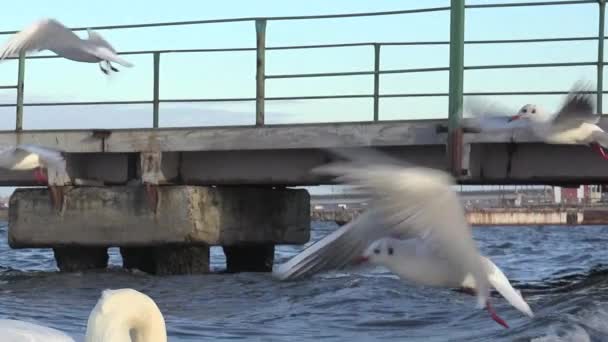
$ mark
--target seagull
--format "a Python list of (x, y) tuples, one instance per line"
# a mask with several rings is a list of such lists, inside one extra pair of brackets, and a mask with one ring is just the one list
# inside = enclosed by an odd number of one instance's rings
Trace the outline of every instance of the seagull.
[[(367, 211), (309, 247), (274, 270), (273, 275), (280, 280), (291, 280), (310, 275), (317, 272), (344, 267), (356, 261), (373, 241), (384, 237), (417, 238), (425, 240), (441, 253), (450, 269), (457, 275), (470, 274), (474, 281), (478, 307), (487, 309), (493, 319), (499, 323), (503, 322), (489, 303), (490, 282), (485, 264), (472, 237), (471, 229), (466, 220), (462, 206), (456, 193), (452, 188), (454, 184), (452, 177), (448, 173), (435, 169), (401, 164), (389, 157), (371, 150), (361, 150), (348, 153), (344, 150), (335, 150), (334, 153), (351, 161), (332, 163), (313, 169), (313, 173), (337, 176), (337, 181), (346, 182), (365, 189), (373, 196)], [(457, 282), (463, 279), (453, 279)]]
[(51, 168), (65, 173), (66, 167), (66, 162), (62, 152), (49, 148), (31, 144), (21, 144), (16, 146), (11, 146), (0, 148), (0, 168), (19, 171), (26, 170), (34, 170), (34, 176), (37, 181), (44, 184), (48, 184), (48, 178), (44, 170)]
[[(535, 135), (546, 143), (553, 144), (576, 144), (589, 146), (604, 159), (608, 161), (608, 155), (604, 149), (608, 147), (608, 134), (597, 125), (601, 117), (595, 111), (595, 96), (591, 93), (590, 88), (587, 84), (578, 81), (568, 94), (559, 110), (555, 113), (549, 113), (537, 104), (526, 104), (513, 116), (504, 111), (502, 116), (494, 115), (485, 115), (484, 110), (477, 104), (472, 105), (470, 110), (473, 114), (478, 116), (481, 130), (491, 131), (495, 129), (500, 130), (500, 120), (502, 120), (502, 129), (519, 128), (525, 126), (529, 127)], [(515, 122), (520, 122), (524, 125), (511, 126)]]
[[(405, 240), (389, 237), (374, 241), (357, 260), (357, 264), (369, 263), (386, 267), (392, 272), (398, 275), (401, 279), (428, 286), (458, 288), (463, 289), (466, 293), (474, 294), (476, 289), (475, 281), (471, 273), (464, 273), (462, 269), (456, 269), (441, 255), (441, 251), (435, 249), (425, 240), (419, 238), (405, 239)], [(508, 279), (500, 269), (487, 257), (481, 256), (482, 261), (490, 283), (511, 305), (531, 318), (535, 316), (529, 306), (518, 291), (514, 289)], [(497, 316), (492, 318), (503, 326), (508, 328), (507, 323)]]
[(119, 70), (112, 66), (111, 61), (127, 67), (132, 67), (133, 65), (117, 55), (116, 51), (101, 35), (94, 31), (88, 30), (88, 38), (83, 40), (57, 20), (49, 18), (45, 18), (37, 21), (25, 29), (19, 32), (9, 39), (0, 50), (0, 62), (8, 57), (15, 57), (22, 53), (33, 51), (49, 50), (54, 52), (59, 56), (75, 61), (91, 63), (99, 63), (100, 69), (104, 74), (108, 75), (110, 71), (118, 72)]

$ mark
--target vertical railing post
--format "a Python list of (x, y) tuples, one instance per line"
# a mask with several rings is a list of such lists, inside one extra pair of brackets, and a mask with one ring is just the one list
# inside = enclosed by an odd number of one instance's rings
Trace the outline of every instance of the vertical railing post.
[(599, 13), (598, 46), (598, 53), (597, 76), (597, 112), (603, 115), (603, 77), (604, 57), (605, 15), (605, 10), (606, 4), (605, 0), (598, 0), (599, 6)]
[(21, 131), (23, 128), (23, 119), (24, 97), (24, 89), (25, 67), (25, 52), (21, 52), (19, 55), (18, 66), (17, 90), (16, 113), (16, 131)]
[(465, 0), (452, 0), (450, 14), (450, 62), (449, 79), (448, 130), (447, 153), (450, 171), (457, 177), (461, 176), (462, 168), (462, 142), (463, 134), (460, 126), (462, 117), (463, 97), (464, 65), (464, 44)]
[(154, 76), (153, 83), (153, 128), (159, 128), (159, 85), (160, 63), (160, 52), (153, 52), (153, 63), (154, 73), (153, 78)]
[(266, 19), (256, 19), (255, 23), (256, 31), (256, 104), (256, 126), (264, 126), (265, 117), (265, 107), (264, 109), (265, 101), (265, 46), (266, 24)]
[(382, 46), (378, 43), (374, 43), (374, 94), (373, 92), (374, 100), (373, 105), (374, 121), (379, 121), (379, 84), (380, 72), (379, 74), (380, 68), (380, 48)]

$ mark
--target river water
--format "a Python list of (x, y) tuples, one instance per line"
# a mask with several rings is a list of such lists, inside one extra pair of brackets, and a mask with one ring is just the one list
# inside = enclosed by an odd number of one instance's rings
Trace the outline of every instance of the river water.
[[(492, 321), (485, 311), (475, 309), (475, 298), (456, 291), (410, 286), (379, 267), (323, 274), (304, 280), (292, 282), (278, 282), (268, 274), (222, 274), (218, 272), (211, 275), (158, 277), (120, 270), (120, 257), (116, 249), (111, 249), (111, 268), (106, 272), (63, 274), (57, 273), (51, 250), (11, 250), (6, 243), (6, 223), (0, 223), (0, 317), (32, 321), (62, 330), (78, 339), (83, 337), (88, 316), (103, 289), (130, 287), (150, 295), (157, 303), (165, 318), (170, 341), (222, 341), (233, 340), (270, 341), (580, 341), (608, 341), (608, 227), (502, 227), (474, 228), (474, 234), (483, 253), (491, 258), (521, 291), (537, 316), (533, 319), (528, 318), (497, 297), (493, 301), (496, 310), (510, 325), (511, 329), (504, 329)], [(313, 241), (338, 228), (334, 224), (313, 222)], [(302, 246), (280, 246), (275, 253), (277, 261), (283, 261), (301, 250)], [(212, 248), (212, 267), (219, 272), (225, 263), (220, 248)]]

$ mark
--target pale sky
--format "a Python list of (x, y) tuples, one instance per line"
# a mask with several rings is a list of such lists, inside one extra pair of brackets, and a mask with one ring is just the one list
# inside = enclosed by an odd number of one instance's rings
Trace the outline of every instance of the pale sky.
[[(411, 8), (449, 6), (449, 0), (414, 0), (312, 0), (299, 2), (272, 0), (259, 1), (237, 0), (211, 2), (194, 0), (150, 1), (137, 0), (71, 1), (22, 0), (6, 2), (0, 31), (20, 30), (41, 17), (53, 17), (72, 27), (260, 16), (282, 16), (398, 10)], [(100, 72), (97, 65), (57, 59), (29, 60), (26, 64), (25, 102), (68, 101), (147, 100), (152, 99), (152, 55), (124, 56), (136, 65), (108, 78)], [(449, 12), (440, 12), (361, 18), (269, 22), (267, 28), (267, 46), (378, 41), (447, 41), (449, 37)], [(255, 97), (255, 52), (229, 52), (220, 53), (165, 54), (161, 56), (160, 98), (165, 98)], [(596, 36), (598, 27), (598, 4), (579, 4), (575, 5), (476, 9), (468, 9), (466, 15), (466, 40)], [(234, 23), (99, 31), (118, 51), (256, 46), (254, 22)], [(24, 129), (151, 127), (151, 106), (147, 105), (115, 106), (25, 107)], [(567, 68), (514, 69), (465, 71), (465, 91), (567, 90), (577, 79), (596, 80), (595, 67), (571, 67)], [(465, 65), (592, 61), (597, 60), (597, 43), (592, 41), (530, 44), (468, 45), (465, 50)], [(279, 51), (267, 51), (266, 74), (329, 72), (373, 70), (373, 47), (353, 47), (349, 48)], [(267, 102), (267, 122), (274, 123), (368, 120), (372, 118), (372, 99), (314, 100)], [(240, 103), (161, 104), (161, 126), (253, 124), (255, 102)], [(266, 96), (330, 95), (335, 94), (372, 94), (373, 76), (338, 77), (267, 80)], [(393, 69), (449, 66), (448, 45), (382, 47), (381, 69)], [(382, 99), (380, 105), (380, 119), (438, 118), (447, 116), (447, 98), (424, 98)], [(380, 93), (448, 92), (448, 72), (381, 75)], [(508, 96), (494, 99), (514, 108), (530, 102), (540, 103), (549, 109), (557, 108), (561, 99), (555, 96)], [(0, 85), (16, 83), (17, 71), (15, 60), (0, 64)], [(0, 108), (0, 129), (14, 129), (14, 108)], [(0, 103), (15, 103), (15, 90), (0, 91)], [(475, 0), (466, 4), (488, 3), (490, 1)]]

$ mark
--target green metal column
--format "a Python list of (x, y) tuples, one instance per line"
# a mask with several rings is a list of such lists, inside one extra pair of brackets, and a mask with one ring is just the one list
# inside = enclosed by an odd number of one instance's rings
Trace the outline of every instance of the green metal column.
[(23, 52), (19, 54), (18, 67), (17, 92), (16, 115), (16, 131), (21, 131), (23, 128), (23, 114), (24, 94), (25, 60), (25, 53)]
[(154, 52), (153, 57), (153, 68), (154, 73), (153, 75), (154, 79), (153, 88), (153, 128), (159, 128), (159, 84), (160, 62), (160, 52)]
[(599, 6), (599, 15), (598, 50), (597, 80), (597, 112), (603, 115), (603, 78), (604, 56), (604, 48), (605, 14), (605, 10), (606, 4), (605, 0), (598, 0)]
[(256, 126), (264, 126), (265, 117), (265, 78), (265, 45), (266, 23), (266, 19), (256, 19), (255, 23), (256, 29), (256, 95)]
[(374, 81), (373, 106), (374, 122), (379, 121), (379, 84), (380, 72), (379, 74), (380, 68), (380, 49), (381, 45), (375, 42), (374, 47)]
[(462, 139), (463, 135), (460, 125), (462, 117), (463, 95), (464, 57), (465, 0), (451, 0), (450, 23), (450, 60), (449, 83), (449, 106), (448, 129), (447, 154), (449, 162), (449, 168), (455, 177), (461, 176), (462, 168), (461, 162), (462, 158)]

